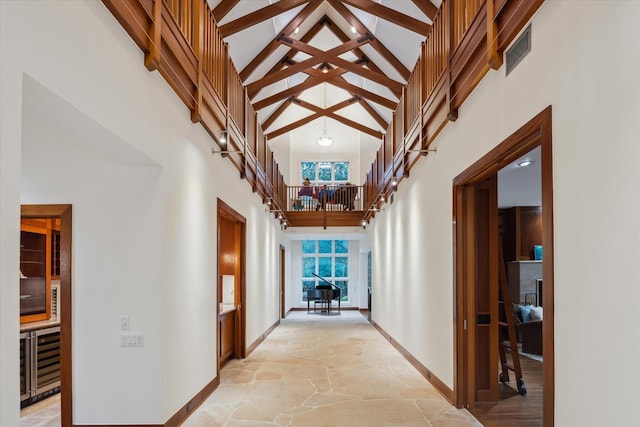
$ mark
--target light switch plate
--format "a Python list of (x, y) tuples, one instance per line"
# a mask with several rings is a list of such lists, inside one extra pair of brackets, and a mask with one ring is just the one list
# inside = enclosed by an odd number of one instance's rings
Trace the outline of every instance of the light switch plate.
[(129, 316), (121, 316), (120, 319), (120, 330), (129, 330), (130, 325), (130, 321)]
[(120, 333), (120, 339), (121, 347), (144, 347), (144, 334), (140, 333)]

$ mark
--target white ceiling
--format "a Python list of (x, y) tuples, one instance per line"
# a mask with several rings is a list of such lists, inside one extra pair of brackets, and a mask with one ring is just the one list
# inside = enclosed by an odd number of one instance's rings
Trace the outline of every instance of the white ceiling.
[[(506, 208), (516, 206), (541, 206), (541, 151), (539, 147), (522, 156), (498, 172), (498, 202), (499, 208)], [(523, 168), (517, 165), (525, 160), (532, 160), (534, 163)]]

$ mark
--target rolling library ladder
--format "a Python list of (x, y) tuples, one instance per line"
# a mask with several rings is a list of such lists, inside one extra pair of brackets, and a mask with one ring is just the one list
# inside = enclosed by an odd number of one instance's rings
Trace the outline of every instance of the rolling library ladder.
[[(499, 351), (501, 370), (500, 377), (500, 381), (504, 383), (509, 382), (509, 370), (513, 371), (514, 373), (518, 391), (522, 396), (526, 395), (526, 388), (521, 369), (515, 325), (514, 312), (510, 297), (508, 286), (502, 246), (500, 241), (499, 256), (499, 278), (501, 298), (499, 301), (500, 316), (499, 323)], [(508, 350), (511, 354), (511, 364), (508, 363), (506, 356)], [(508, 336), (508, 343), (505, 342), (504, 334), (505, 328)]]

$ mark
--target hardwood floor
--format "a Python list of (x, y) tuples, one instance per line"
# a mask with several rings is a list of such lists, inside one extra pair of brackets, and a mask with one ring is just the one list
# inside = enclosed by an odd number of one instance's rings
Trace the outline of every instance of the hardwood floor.
[(513, 374), (510, 371), (510, 383), (500, 384), (500, 402), (478, 402), (474, 408), (468, 409), (485, 427), (538, 427), (543, 425), (542, 418), (542, 363), (536, 361), (522, 355), (520, 359), (527, 392), (526, 396), (522, 396), (518, 393)]

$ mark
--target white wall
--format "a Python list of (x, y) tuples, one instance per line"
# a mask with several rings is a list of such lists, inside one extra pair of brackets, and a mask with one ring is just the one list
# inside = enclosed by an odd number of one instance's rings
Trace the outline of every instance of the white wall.
[[(238, 172), (228, 161), (210, 155), (211, 141), (200, 125), (190, 123), (188, 111), (158, 73), (148, 73), (143, 64), (143, 54), (100, 2), (0, 2), (0, 133), (0, 233), (0, 315), (0, 426), (18, 425), (19, 407), (18, 366), (18, 289), (14, 267), (19, 263), (19, 203), (73, 203), (73, 358), (74, 422), (78, 424), (162, 424), (217, 374), (215, 365), (216, 333), (216, 220), (217, 198), (222, 199), (247, 219), (247, 346), (278, 320), (278, 272), (277, 251), (280, 243), (287, 245), (278, 223), (266, 213), (260, 199), (245, 182), (235, 178)], [(145, 334), (145, 347), (136, 349), (119, 347), (119, 317), (130, 315), (131, 329)]]
[(561, 426), (640, 425), (637, 409), (640, 393), (635, 383), (640, 377), (637, 355), (640, 350), (640, 334), (634, 310), (624, 308), (631, 302), (640, 301), (640, 273), (634, 260), (640, 246), (640, 202), (637, 198), (640, 176), (636, 162), (640, 157), (640, 81), (637, 76), (640, 65), (640, 45), (629, 40), (640, 40), (640, 3), (623, 1), (546, 1), (532, 19), (532, 51), (507, 78), (502, 69), (489, 72), (460, 110), (457, 122), (448, 124), (436, 141), (438, 152), (422, 160), (398, 189), (394, 204), (375, 217), (370, 232), (373, 254), (373, 319), (446, 384), (453, 387), (453, 312), (452, 179), (550, 104), (553, 108), (553, 146), (555, 281), (555, 380), (555, 424)]

